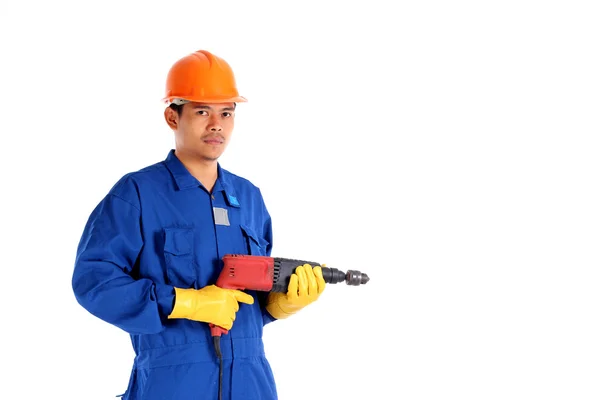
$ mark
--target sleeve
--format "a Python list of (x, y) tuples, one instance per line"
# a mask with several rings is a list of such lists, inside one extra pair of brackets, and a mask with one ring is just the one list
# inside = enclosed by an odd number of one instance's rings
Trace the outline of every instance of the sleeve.
[(131, 273), (137, 261), (140, 251), (144, 244), (141, 231), (140, 220), (141, 215), (138, 207), (111, 191), (97, 206), (89, 217), (78, 246), (72, 280), (72, 286), (77, 302), (93, 315), (131, 334), (151, 334), (163, 331), (168, 314), (172, 311), (174, 299), (174, 287), (156, 283), (146, 278), (134, 279)]
[[(262, 219), (263, 223), (262, 226), (263, 238), (267, 241), (267, 246), (265, 251), (265, 255), (270, 256), (272, 252), (273, 246), (273, 237), (272, 222), (271, 217), (263, 201), (261, 202), (262, 206)], [(269, 293), (265, 292), (259, 292), (258, 297), (261, 308), (263, 319), (263, 326), (268, 324), (277, 320), (269, 314), (266, 310), (266, 304)]]

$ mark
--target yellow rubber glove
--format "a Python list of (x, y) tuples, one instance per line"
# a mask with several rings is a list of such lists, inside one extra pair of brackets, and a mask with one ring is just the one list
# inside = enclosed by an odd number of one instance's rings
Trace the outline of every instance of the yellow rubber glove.
[(239, 309), (239, 302), (253, 305), (254, 299), (251, 295), (238, 290), (224, 289), (211, 285), (200, 289), (187, 289), (175, 288), (176, 295), (174, 308), (168, 318), (173, 319), (180, 318), (209, 323), (219, 326), (228, 330), (232, 327), (236, 314)]
[(269, 294), (267, 301), (266, 309), (275, 319), (284, 319), (296, 313), (303, 308), (317, 300), (325, 289), (326, 285), (322, 275), (321, 266), (313, 267), (309, 264), (305, 264), (296, 268), (295, 273), (291, 275), (287, 293), (273, 292)]

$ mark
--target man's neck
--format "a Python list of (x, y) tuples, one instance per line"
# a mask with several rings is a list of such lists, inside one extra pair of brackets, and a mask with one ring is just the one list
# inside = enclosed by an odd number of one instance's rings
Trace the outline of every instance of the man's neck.
[(174, 153), (190, 173), (193, 176), (200, 181), (203, 186), (211, 193), (218, 176), (218, 169), (216, 160), (199, 159), (177, 151)]

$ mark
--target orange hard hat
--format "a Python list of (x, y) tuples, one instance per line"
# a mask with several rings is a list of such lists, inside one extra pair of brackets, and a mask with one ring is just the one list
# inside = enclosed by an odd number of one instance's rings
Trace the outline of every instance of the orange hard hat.
[(221, 58), (205, 50), (199, 50), (178, 60), (169, 70), (166, 83), (165, 96), (162, 100), (166, 103), (182, 104), (188, 101), (211, 103), (240, 102), (246, 102), (247, 99), (239, 95), (234, 74), (229, 64)]

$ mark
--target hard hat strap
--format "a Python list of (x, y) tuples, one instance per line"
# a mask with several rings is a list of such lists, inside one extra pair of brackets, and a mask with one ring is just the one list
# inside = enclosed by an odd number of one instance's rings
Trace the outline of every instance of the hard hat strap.
[(182, 99), (176, 98), (172, 100), (171, 103), (172, 104), (179, 105), (177, 106), (182, 105), (190, 102), (189, 101), (184, 99)]

